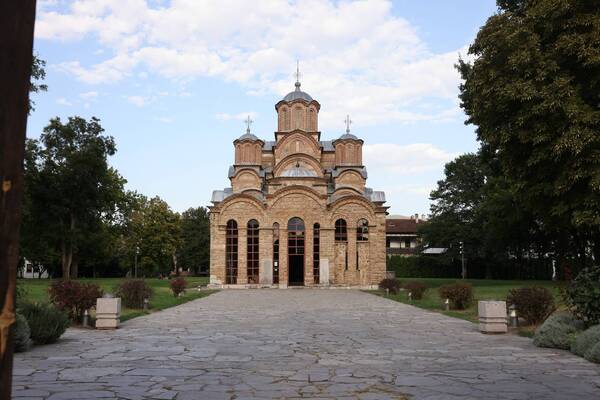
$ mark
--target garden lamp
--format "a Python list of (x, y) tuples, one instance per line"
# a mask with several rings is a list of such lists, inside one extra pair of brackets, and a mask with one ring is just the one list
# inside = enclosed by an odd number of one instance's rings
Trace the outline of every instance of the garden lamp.
[(518, 327), (518, 317), (516, 307), (513, 303), (509, 307), (509, 311), (510, 321), (511, 327)]
[(444, 303), (445, 305), (445, 310), (448, 311), (449, 311), (450, 307), (450, 303), (449, 298), (446, 298)]
[(143, 310), (146, 311), (148, 310), (149, 300), (148, 298), (144, 298), (143, 303)]
[(408, 298), (409, 302), (412, 302), (412, 292), (408, 292)]

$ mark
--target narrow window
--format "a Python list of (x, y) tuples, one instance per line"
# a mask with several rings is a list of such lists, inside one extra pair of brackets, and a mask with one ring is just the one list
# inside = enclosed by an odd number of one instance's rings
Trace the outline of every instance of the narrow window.
[(313, 275), (315, 284), (320, 284), (320, 225), (317, 223), (315, 223), (313, 229)]
[(335, 223), (335, 241), (338, 242), (347, 242), (347, 224), (345, 220), (343, 219), (338, 219)]
[(369, 233), (368, 221), (365, 219), (360, 219), (357, 224), (357, 241), (368, 241)]
[(253, 219), (248, 222), (247, 227), (247, 275), (249, 284), (258, 284), (259, 278), (259, 225), (257, 221)]
[(279, 224), (274, 222), (273, 227), (273, 283), (278, 285), (279, 281)]
[(226, 284), (237, 284), (238, 253), (238, 233), (237, 224), (235, 220), (228, 220), (226, 228)]
[(411, 246), (411, 240), (409, 239), (405, 239), (405, 248), (410, 248)]

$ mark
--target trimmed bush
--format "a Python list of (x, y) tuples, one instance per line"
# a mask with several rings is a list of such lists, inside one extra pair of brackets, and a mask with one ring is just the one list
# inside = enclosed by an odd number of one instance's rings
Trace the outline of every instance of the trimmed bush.
[(151, 299), (154, 290), (142, 279), (127, 279), (117, 286), (115, 291), (117, 296), (121, 298), (123, 305), (128, 308), (139, 309), (143, 308), (145, 298)]
[(596, 363), (600, 363), (600, 342), (598, 342), (590, 349), (585, 353), (584, 358), (589, 361), (592, 362)]
[(576, 316), (590, 325), (600, 324), (600, 266), (594, 266), (582, 270), (566, 289), (563, 294), (565, 302)]
[(595, 325), (586, 330), (580, 334), (579, 334), (570, 348), (571, 352), (579, 356), (584, 357), (587, 352), (598, 343), (600, 343), (600, 325)]
[(424, 294), (427, 289), (427, 285), (425, 283), (417, 281), (413, 281), (415, 282), (409, 282), (403, 285), (403, 287), (406, 291), (411, 293), (412, 297), (412, 299), (418, 300), (422, 299), (422, 298)]
[(547, 289), (543, 287), (526, 287), (511, 289), (508, 294), (506, 300), (508, 306), (513, 305), (517, 308), (518, 315), (533, 325), (540, 325), (550, 315), (556, 310), (553, 294)]
[(441, 286), (438, 290), (440, 298), (450, 300), (450, 308), (455, 309), (463, 310), (467, 308), (472, 304), (473, 300), (473, 289), (471, 284), (466, 282), (455, 282), (457, 283)]
[(20, 306), (20, 311), (28, 322), (31, 333), (31, 339), (38, 344), (47, 344), (56, 342), (69, 326), (70, 322), (67, 314), (63, 311), (49, 304), (41, 303), (28, 303)]
[(400, 291), (401, 284), (399, 280), (394, 278), (386, 278), (382, 280), (381, 280), (379, 284), (379, 289), (384, 290), (389, 289), (390, 294), (396, 294)]
[(31, 338), (31, 332), (26, 318), (20, 313), (16, 313), (16, 322), (13, 329), (14, 337), (15, 352), (24, 352), (30, 349), (32, 343)]
[(456, 278), (460, 277), (460, 265), (453, 264), (451, 260), (444, 257), (421, 255), (407, 257), (399, 255), (393, 255), (387, 258), (387, 270), (395, 271), (397, 277), (435, 278)]
[(187, 281), (183, 278), (179, 277), (179, 278), (172, 279), (169, 284), (174, 296), (177, 297), (180, 293), (184, 293), (187, 285)]
[(91, 283), (82, 283), (72, 280), (60, 280), (52, 283), (48, 290), (49, 292), (50, 301), (59, 308), (67, 312), (69, 317), (73, 321), (79, 321), (83, 315), (84, 311), (95, 307), (97, 298), (102, 297), (103, 293), (102, 289), (98, 285)]
[(574, 342), (578, 334), (584, 329), (584, 325), (583, 321), (579, 320), (573, 315), (565, 313), (551, 315), (535, 332), (533, 340), (534, 345), (541, 347), (555, 348), (569, 350)]

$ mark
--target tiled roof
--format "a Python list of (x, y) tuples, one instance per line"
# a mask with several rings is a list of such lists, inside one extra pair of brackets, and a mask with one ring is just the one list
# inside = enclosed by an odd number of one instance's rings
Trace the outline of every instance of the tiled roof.
[(386, 219), (386, 233), (417, 233), (417, 227), (423, 222), (421, 221), (418, 222), (414, 219)]

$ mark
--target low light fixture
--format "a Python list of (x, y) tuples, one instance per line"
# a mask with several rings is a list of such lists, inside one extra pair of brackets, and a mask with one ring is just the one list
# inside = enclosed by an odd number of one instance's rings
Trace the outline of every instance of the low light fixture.
[(518, 317), (516, 307), (513, 303), (509, 307), (509, 311), (510, 323), (511, 327), (515, 328), (518, 327)]
[(389, 288), (384, 289), (386, 290), (386, 296), (389, 296)]
[(409, 302), (412, 302), (412, 292), (408, 292), (408, 298)]
[(84, 327), (88, 327), (89, 325), (89, 311), (86, 309), (84, 312), (83, 316), (82, 325)]
[(444, 303), (445, 305), (445, 311), (449, 311), (450, 309), (450, 302), (449, 298), (446, 298)]
[(143, 303), (143, 309), (144, 311), (148, 311), (149, 301), (149, 299), (148, 298), (144, 298)]

